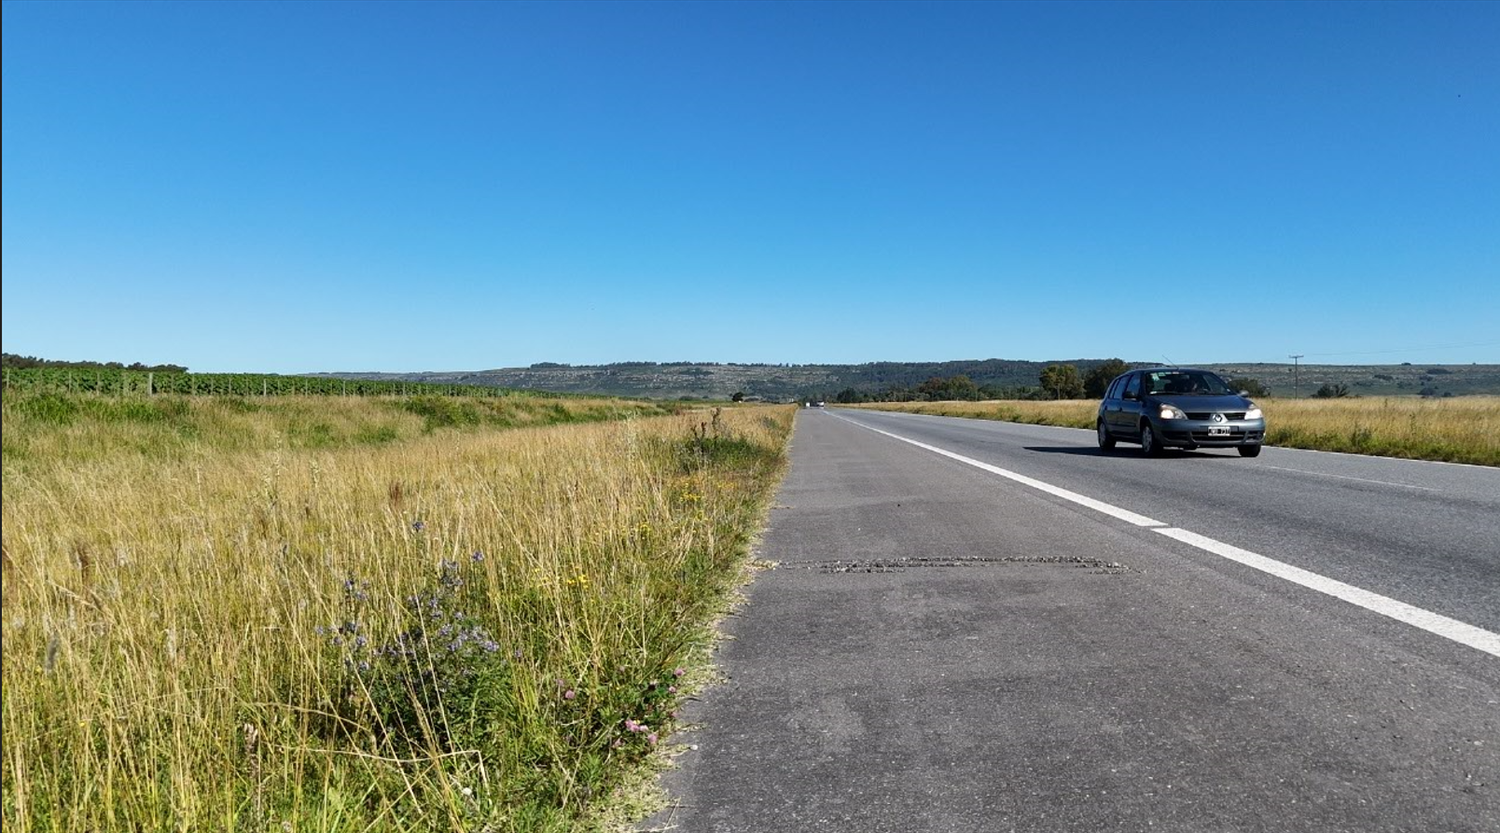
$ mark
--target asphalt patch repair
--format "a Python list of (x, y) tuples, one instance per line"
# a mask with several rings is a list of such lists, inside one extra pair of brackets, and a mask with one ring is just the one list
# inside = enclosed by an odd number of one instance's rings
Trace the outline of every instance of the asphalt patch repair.
[(774, 565), (776, 569), (800, 569), (815, 570), (823, 574), (872, 573), (900, 573), (912, 569), (985, 567), (1003, 565), (1045, 565), (1083, 569), (1092, 574), (1120, 574), (1133, 571), (1129, 567), (1121, 563), (1081, 556), (975, 556), (971, 557), (909, 557), (890, 559), (843, 559), (808, 561), (780, 562)]

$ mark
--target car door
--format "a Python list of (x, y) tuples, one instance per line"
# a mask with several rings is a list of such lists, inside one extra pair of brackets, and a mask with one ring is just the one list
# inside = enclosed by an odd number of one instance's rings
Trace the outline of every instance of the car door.
[(1099, 418), (1110, 432), (1114, 432), (1116, 428), (1116, 415), (1120, 406), (1119, 398), (1125, 382), (1125, 377), (1121, 376), (1113, 380), (1108, 387), (1102, 399)]
[(1112, 412), (1112, 430), (1118, 437), (1133, 437), (1137, 433), (1142, 406), (1141, 397), (1142, 373), (1131, 373), (1122, 386), (1117, 409)]

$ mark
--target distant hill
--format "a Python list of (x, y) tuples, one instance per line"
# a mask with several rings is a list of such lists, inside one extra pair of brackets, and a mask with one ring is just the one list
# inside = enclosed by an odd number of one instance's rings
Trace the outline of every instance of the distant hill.
[[(991, 395), (1022, 396), (1037, 386), (1039, 372), (1049, 364), (1074, 364), (1084, 375), (1104, 359), (1074, 359), (1052, 362), (988, 359), (939, 362), (881, 362), (853, 365), (814, 364), (804, 365), (628, 362), (604, 365), (537, 364), (524, 368), (406, 373), (348, 372), (309, 374), (350, 379), (419, 381), (449, 384), (472, 384), (571, 393), (668, 399), (728, 399), (737, 392), (766, 401), (834, 400), (841, 390), (873, 395), (894, 388), (913, 388), (932, 378), (965, 375)], [(1353, 395), (1431, 395), (1500, 394), (1500, 365), (1493, 364), (1303, 365), (1296, 372), (1299, 395), (1308, 396), (1325, 383), (1345, 385)], [(1275, 397), (1294, 395), (1294, 368), (1287, 364), (1210, 363), (1201, 365), (1228, 377), (1252, 377), (1262, 382)]]

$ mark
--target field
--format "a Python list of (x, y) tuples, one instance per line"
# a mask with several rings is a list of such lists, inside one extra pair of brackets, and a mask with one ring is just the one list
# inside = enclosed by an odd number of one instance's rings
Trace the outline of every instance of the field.
[(6, 831), (199, 830), (455, 830), (538, 831), (592, 829), (637, 798), (631, 787), (672, 725), (675, 704), (704, 672), (712, 623), (747, 567), (748, 547), (782, 467), (791, 407), (668, 412), (675, 406), (595, 400), (293, 397), (110, 397), (11, 391), (3, 399), (3, 818)]
[[(1270, 445), (1383, 456), (1500, 466), (1500, 396), (1474, 396), (1433, 399), (1399, 397), (1324, 399), (1258, 399), (1265, 411), (1268, 425), (1267, 441)], [(857, 406), (872, 409), (1093, 429), (1098, 405), (1092, 400), (1059, 401), (941, 402), (877, 403)]]

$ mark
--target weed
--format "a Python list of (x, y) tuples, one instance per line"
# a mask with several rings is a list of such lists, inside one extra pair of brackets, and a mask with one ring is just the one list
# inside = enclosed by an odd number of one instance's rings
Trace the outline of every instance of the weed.
[[(404, 599), (400, 617), (402, 630), (386, 639), (373, 638), (370, 583), (353, 578), (344, 581), (345, 619), (316, 632), (325, 638), (338, 695), (332, 705), (339, 733), (371, 732), (395, 754), (408, 755), (428, 749), (446, 754), (463, 749), (488, 749), (496, 739), (491, 731), (500, 716), (514, 711), (508, 695), (508, 666), (500, 645), (485, 626), (466, 610), (483, 602), (465, 591), (465, 570), (459, 561), (443, 561), (433, 583)], [(420, 520), (412, 525), (417, 532), (423, 529)]]
[(398, 405), (401, 409), (425, 418), (425, 431), (430, 432), (439, 428), (466, 425), (477, 425), (481, 420), (480, 410), (471, 402), (436, 396), (420, 396), (402, 400)]
[(70, 424), (79, 411), (77, 398), (55, 393), (43, 393), (31, 396), (22, 396), (7, 395), (6, 404), (11, 406), (16, 414), (36, 421), (44, 425), (63, 426)]
[(690, 435), (684, 442), (679, 455), (683, 469), (687, 471), (695, 471), (706, 468), (750, 468), (774, 462), (780, 453), (775, 449), (759, 445), (744, 436), (735, 435), (725, 427), (722, 408), (715, 407), (709, 414), (709, 420), (700, 420), (692, 427)]

